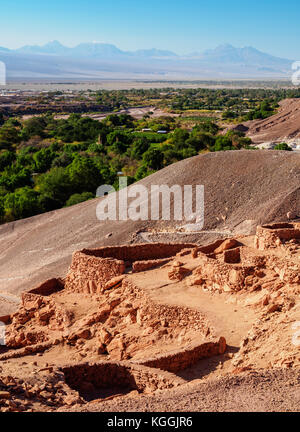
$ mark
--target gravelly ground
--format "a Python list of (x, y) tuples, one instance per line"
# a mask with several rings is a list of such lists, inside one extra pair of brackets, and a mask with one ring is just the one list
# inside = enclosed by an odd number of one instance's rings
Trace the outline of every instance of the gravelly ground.
[(205, 382), (191, 383), (172, 390), (164, 390), (151, 395), (144, 395), (137, 397), (123, 397), (100, 403), (90, 403), (82, 407), (77, 405), (70, 410), (75, 411), (104, 412), (128, 412), (133, 411), (160, 412), (199, 412), (203, 411), (210, 412), (300, 412), (300, 370), (279, 369), (275, 370), (250, 372)]

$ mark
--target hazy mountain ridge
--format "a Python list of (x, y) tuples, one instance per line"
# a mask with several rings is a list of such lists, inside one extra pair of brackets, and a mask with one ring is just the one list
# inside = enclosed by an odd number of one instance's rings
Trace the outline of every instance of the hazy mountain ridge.
[(42, 46), (34, 45), (28, 45), (14, 50), (0, 47), (0, 60), (5, 62), (7, 67), (8, 79), (23, 78), (75, 78), (113, 78), (117, 79), (126, 78), (138, 79), (136, 78), (164, 79), (187, 78), (193, 79), (206, 78), (286, 78), (291, 74), (292, 60), (276, 57), (258, 50), (252, 47), (237, 48), (227, 44), (203, 52), (186, 55), (179, 55), (171, 51), (153, 48), (134, 51), (124, 51), (112, 44), (100, 43), (82, 43), (72, 48), (63, 45), (57, 41), (52, 41)]
[(90, 57), (94, 58), (113, 57), (123, 56), (152, 57), (178, 57), (178, 55), (171, 51), (165, 50), (160, 50), (155, 48), (149, 49), (142, 49), (135, 51), (123, 51), (114, 45), (113, 44), (93, 42), (89, 43), (81, 43), (72, 48), (63, 45), (57, 41), (53, 41), (41, 46), (36, 45), (32, 46), (28, 45), (15, 50), (11, 50), (19, 53), (38, 54), (42, 54), (63, 55), (75, 57)]

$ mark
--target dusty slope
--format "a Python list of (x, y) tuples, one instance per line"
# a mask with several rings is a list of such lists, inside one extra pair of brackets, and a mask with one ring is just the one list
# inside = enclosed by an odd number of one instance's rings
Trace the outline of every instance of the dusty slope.
[[(148, 187), (152, 184), (205, 184), (205, 230), (218, 229), (217, 238), (222, 231), (252, 231), (257, 224), (285, 218), (287, 211), (295, 210), (300, 214), (299, 201), (300, 155), (292, 152), (237, 151), (205, 154), (176, 163), (145, 179), (141, 183)], [(155, 222), (134, 221), (99, 222), (96, 217), (96, 206), (99, 200), (93, 200), (75, 206), (0, 226), (0, 294), (8, 293), (17, 294), (50, 277), (65, 274), (73, 251), (84, 248), (108, 244), (119, 244), (135, 241), (145, 241), (136, 232), (150, 230), (155, 226)], [(192, 236), (180, 236), (180, 240), (204, 242), (205, 236), (194, 235)], [(161, 235), (160, 240), (175, 240), (174, 235)], [(3, 302), (2, 295), (1, 312), (5, 313), (5, 304), (9, 305), (11, 311), (12, 303)], [(156, 222), (156, 226), (160, 229), (167, 223)], [(153, 240), (157, 240), (157, 236), (153, 236)]]
[(277, 114), (266, 119), (247, 122), (244, 125), (248, 127), (247, 135), (251, 138), (253, 142), (257, 144), (270, 141), (279, 142), (292, 139), (300, 139), (300, 99), (285, 99), (280, 104), (280, 108)]

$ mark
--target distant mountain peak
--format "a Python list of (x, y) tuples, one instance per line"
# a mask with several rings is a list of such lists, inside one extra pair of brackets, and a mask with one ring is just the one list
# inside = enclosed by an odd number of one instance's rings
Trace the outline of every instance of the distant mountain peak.
[(60, 42), (56, 40), (51, 40), (53, 41), (50, 41), (43, 46), (44, 47), (63, 47), (65, 48)]
[(177, 57), (179, 56), (175, 53), (171, 51), (167, 50), (162, 50), (154, 48), (150, 49), (142, 49), (135, 51), (135, 54), (145, 57)]

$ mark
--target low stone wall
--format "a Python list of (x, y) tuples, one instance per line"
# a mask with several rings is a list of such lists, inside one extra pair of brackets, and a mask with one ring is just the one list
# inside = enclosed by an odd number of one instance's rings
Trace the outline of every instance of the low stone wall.
[(226, 250), (224, 251), (223, 255), (223, 259), (225, 263), (229, 263), (233, 264), (238, 263), (241, 261), (240, 248), (241, 247), (237, 247), (237, 248)]
[(0, 316), (0, 322), (5, 323), (3, 324), (7, 324), (6, 325), (11, 323), (11, 315), (3, 315), (5, 316)]
[(249, 265), (224, 263), (208, 257), (203, 256), (203, 264), (198, 267), (193, 273), (193, 278), (201, 277), (206, 284), (208, 289), (212, 290), (229, 291), (239, 291), (244, 288), (245, 280), (247, 276), (253, 274), (255, 270), (255, 266)]
[(181, 250), (188, 247), (196, 247), (192, 244), (170, 244), (157, 243), (151, 244), (147, 243), (143, 244), (114, 247), (114, 246), (95, 249), (84, 249), (73, 254), (72, 258), (72, 262), (65, 281), (65, 288), (75, 292), (80, 292), (93, 294), (102, 292), (105, 285), (109, 280), (117, 276), (124, 274), (126, 265), (132, 265), (134, 271), (141, 271), (160, 265), (161, 261), (176, 255)]
[(44, 296), (49, 296), (54, 293), (60, 291), (64, 289), (64, 283), (61, 279), (53, 278), (46, 281), (34, 288), (27, 292), (34, 294), (36, 294)]
[(71, 388), (76, 390), (80, 393), (85, 391), (91, 383), (95, 389), (118, 387), (130, 390), (137, 390), (140, 392), (154, 391), (158, 389), (165, 389), (181, 385), (186, 382), (175, 375), (159, 370), (128, 362), (103, 362), (93, 363), (82, 363), (75, 365), (69, 365), (65, 366), (61, 369), (65, 376), (65, 381)]
[(8, 360), (10, 359), (23, 357), (25, 356), (43, 352), (52, 347), (55, 345), (57, 345), (63, 341), (64, 340), (58, 338), (56, 339), (45, 342), (42, 342), (37, 344), (26, 346), (22, 348), (16, 349), (11, 349), (8, 351), (0, 355), (0, 361)]
[(74, 292), (90, 293), (91, 294), (100, 293), (105, 286), (106, 282), (115, 277), (122, 275), (125, 271), (125, 265), (124, 261), (112, 258), (103, 258), (89, 255), (82, 251), (73, 253), (71, 266), (70, 267), (65, 282), (65, 288)]
[(132, 267), (133, 273), (145, 271), (160, 266), (169, 262), (170, 260), (170, 258), (164, 258), (162, 259), (152, 260), (136, 261), (133, 263)]
[(196, 363), (201, 359), (210, 357), (224, 353), (226, 349), (226, 342), (224, 337), (222, 337), (217, 341), (210, 341), (201, 343), (191, 347), (187, 347), (182, 350), (173, 351), (151, 359), (139, 360), (135, 362), (140, 364), (154, 368), (158, 368), (166, 371), (175, 373), (188, 368)]
[(263, 250), (271, 248), (275, 248), (279, 246), (284, 242), (293, 239), (300, 239), (300, 223), (276, 223), (274, 224), (266, 225), (257, 227), (256, 234), (254, 241), (254, 245), (258, 250)]
[(96, 257), (107, 258), (113, 258), (127, 262), (133, 263), (134, 261), (153, 260), (167, 258), (174, 256), (184, 248), (192, 248), (197, 246), (194, 244), (162, 243), (141, 243), (143, 244), (103, 247), (96, 249), (85, 249), (80, 252), (84, 253), (84, 254)]

